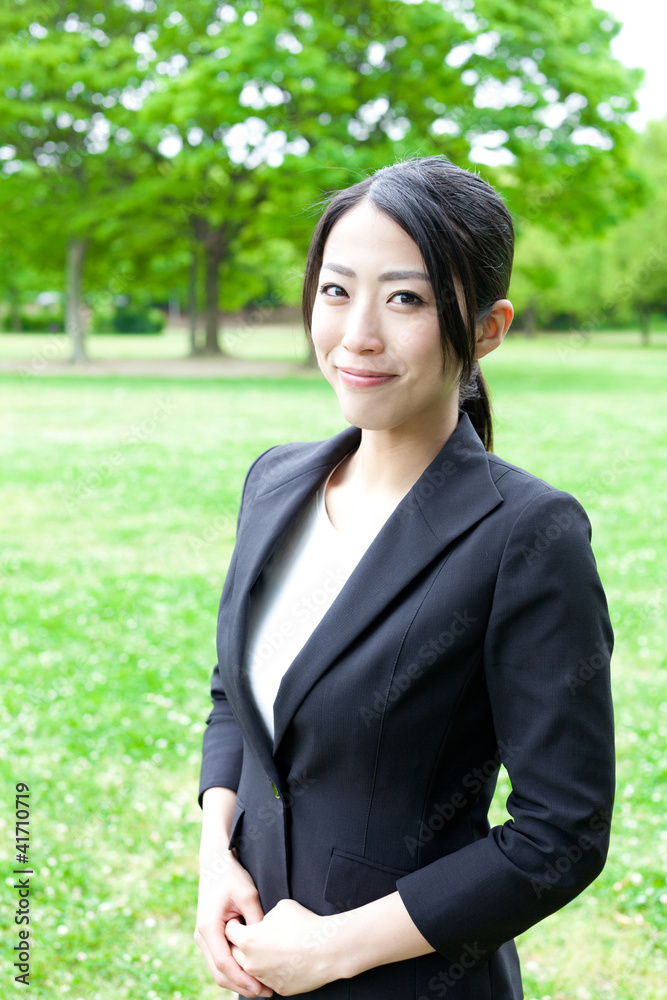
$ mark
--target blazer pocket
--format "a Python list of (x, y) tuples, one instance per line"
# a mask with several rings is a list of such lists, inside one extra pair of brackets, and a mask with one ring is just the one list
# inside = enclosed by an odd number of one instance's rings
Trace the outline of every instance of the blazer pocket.
[(325, 900), (341, 910), (352, 909), (370, 902), (396, 891), (396, 880), (410, 873), (406, 870), (398, 869), (382, 865), (358, 856), (334, 848), (332, 854), (328, 870), (324, 895)]
[(245, 805), (237, 796), (233, 813), (232, 819), (230, 840), (228, 847), (230, 850), (239, 845), (243, 817), (245, 810)]

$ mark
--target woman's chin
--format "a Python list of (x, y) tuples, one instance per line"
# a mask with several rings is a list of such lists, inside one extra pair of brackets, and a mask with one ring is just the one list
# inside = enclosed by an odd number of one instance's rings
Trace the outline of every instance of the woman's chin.
[(391, 420), (388, 415), (383, 416), (374, 411), (369, 408), (358, 406), (341, 405), (341, 413), (345, 420), (350, 424), (364, 430), (373, 431), (389, 430), (396, 426), (397, 420)]

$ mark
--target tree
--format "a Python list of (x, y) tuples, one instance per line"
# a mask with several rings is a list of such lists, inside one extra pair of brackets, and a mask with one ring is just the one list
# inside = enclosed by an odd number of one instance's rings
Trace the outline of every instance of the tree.
[[(548, 0), (531, 5), (479, 0), (471, 11), (426, 0), (416, 4), (371, 0), (365, 3), (277, 2), (220, 4), (185, 0), (160, 6), (146, 55), (154, 68), (153, 85), (138, 114), (143, 145), (163, 151), (171, 166), (163, 175), (161, 203), (176, 204), (206, 262), (206, 349), (218, 351), (219, 270), (233, 261), (242, 235), (260, 245), (271, 232), (303, 243), (313, 221), (300, 211), (285, 213), (284, 206), (302, 206), (321, 195), (322, 189), (346, 186), (370, 169), (409, 154), (446, 153), (458, 162), (506, 162), (504, 169), (488, 167), (485, 172), (502, 185), (518, 214), (532, 212), (546, 183), (558, 178), (562, 190), (539, 209), (544, 222), (560, 220), (567, 203), (570, 225), (606, 222), (609, 203), (594, 200), (604, 178), (606, 188), (628, 184), (624, 168), (625, 115), (634, 108), (632, 92), (638, 78), (610, 57), (609, 42), (618, 27), (587, 0), (573, 0), (569, 18), (559, 18), (560, 5)], [(588, 63), (570, 52), (586, 39)], [(568, 180), (574, 173), (580, 197), (573, 200)]]
[(616, 309), (634, 309), (638, 315), (643, 344), (649, 345), (651, 315), (657, 311), (667, 312), (667, 183), (667, 119), (650, 123), (637, 146), (636, 161), (644, 173), (649, 193), (645, 205), (618, 225), (614, 231), (606, 249), (607, 270), (606, 289), (608, 302)]
[[(656, 311), (667, 313), (667, 121), (651, 122), (643, 135), (638, 135), (630, 150), (630, 164), (641, 178), (643, 202), (603, 234), (570, 235), (556, 229), (549, 230), (534, 223), (524, 226), (518, 241), (511, 295), (524, 320), (532, 308), (541, 322), (569, 319), (579, 335), (587, 336), (608, 324), (631, 323), (638, 317), (643, 344), (648, 344), (651, 318)], [(622, 214), (609, 195), (609, 215)]]
[(135, 178), (123, 149), (123, 135), (114, 124), (112, 111), (137, 79), (137, 55), (132, 42), (145, 24), (145, 17), (119, 5), (107, 5), (97, 0), (81, 0), (75, 12), (65, 14), (60, 4), (46, 0), (26, 0), (0, 9), (0, 114), (3, 148), (12, 154), (5, 162), (3, 182), (0, 186), (0, 208), (11, 213), (16, 194), (31, 186), (30, 210), (23, 223), (39, 233), (43, 245), (58, 257), (65, 248), (67, 329), (72, 341), (72, 360), (84, 360), (85, 354), (81, 307), (84, 262), (100, 218), (96, 200), (109, 190)]
[[(44, 172), (57, 168), (69, 202), (60, 229), (93, 248), (100, 224), (126, 256), (144, 256), (145, 243), (135, 230), (171, 234), (176, 247), (200, 254), (205, 275), (206, 350), (217, 353), (221, 273), (232, 283), (237, 261), (252, 259), (258, 269), (270, 268), (274, 241), (303, 248), (314, 220), (304, 208), (330, 189), (344, 187), (370, 170), (403, 156), (443, 152), (460, 164), (475, 163), (503, 190), (520, 221), (572, 227), (601, 227), (609, 222), (609, 190), (614, 204), (634, 185), (625, 160), (626, 116), (635, 107), (632, 93), (639, 79), (613, 59), (608, 45), (618, 26), (588, 0), (535, 0), (530, 6), (515, 0), (440, 2), (293, 0), (177, 0), (127, 0), (110, 6), (87, 0), (65, 18), (54, 4), (25, 0), (3, 16), (6, 41), (0, 49), (0, 81), (10, 84), (6, 110), (15, 162), (35, 161)], [(102, 220), (101, 205), (112, 202), (114, 210)], [(85, 195), (87, 211), (76, 211)], [(185, 282), (186, 267), (175, 268)]]

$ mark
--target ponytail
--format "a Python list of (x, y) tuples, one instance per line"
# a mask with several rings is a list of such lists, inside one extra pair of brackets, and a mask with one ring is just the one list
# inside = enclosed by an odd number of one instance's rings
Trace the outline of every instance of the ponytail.
[(459, 408), (469, 416), (474, 428), (484, 445), (486, 451), (493, 451), (493, 437), (492, 414), (489, 389), (480, 369), (479, 363), (475, 360), (470, 379), (466, 384), (461, 386), (459, 393)]

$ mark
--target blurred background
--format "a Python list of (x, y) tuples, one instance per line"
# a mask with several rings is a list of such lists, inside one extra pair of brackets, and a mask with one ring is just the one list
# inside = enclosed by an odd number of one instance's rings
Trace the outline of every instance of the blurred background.
[[(529, 1000), (656, 1000), (664, 995), (667, 886), (665, 615), (666, 601), (664, 498), (667, 485), (667, 74), (665, 0), (368, 0), (361, 2), (159, 0), (4, 0), (0, 5), (0, 574), (3, 638), (0, 646), (3, 876), (12, 893), (15, 786), (30, 787), (31, 995), (79, 1000), (203, 1000), (220, 996), (193, 941), (200, 814), (196, 793), (219, 596), (232, 549), (241, 487), (250, 461), (270, 444), (327, 437), (343, 427), (335, 398), (309, 358), (298, 307), (305, 253), (323, 198), (397, 158), (438, 153), (478, 172), (500, 190), (515, 218), (518, 245), (511, 294), (517, 318), (504, 346), (483, 363), (494, 401), (497, 453), (579, 497), (592, 521), (593, 543), (616, 634), (614, 669), (619, 771), (612, 849), (604, 875), (574, 903), (518, 940)], [(14, 989), (15, 914), (5, 909), (0, 995)], [(493, 822), (504, 822), (508, 778), (500, 776)]]

